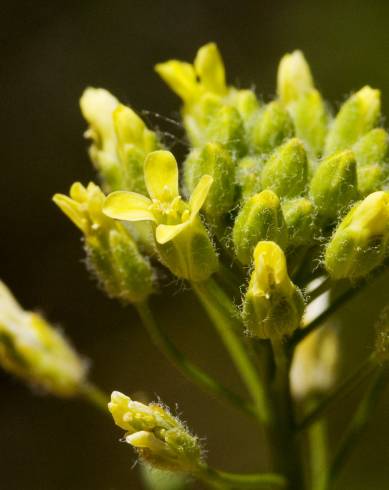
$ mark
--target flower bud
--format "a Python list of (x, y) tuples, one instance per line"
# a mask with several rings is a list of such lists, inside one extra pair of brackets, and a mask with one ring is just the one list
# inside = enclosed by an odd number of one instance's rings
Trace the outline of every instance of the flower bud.
[(0, 280), (0, 364), (3, 368), (29, 383), (57, 396), (64, 397), (69, 397), (77, 395), (85, 382), (86, 372), (86, 365), (78, 356), (60, 333), (41, 316), (32, 312), (22, 309), (6, 286)]
[(292, 198), (300, 195), (306, 190), (308, 170), (308, 161), (304, 146), (300, 140), (296, 138), (292, 138), (277, 149), (265, 164), (262, 171), (262, 188), (267, 188), (273, 190), (280, 198)]
[(89, 152), (92, 160), (101, 175), (105, 187), (110, 190), (123, 189), (141, 191), (145, 189), (143, 177), (143, 162), (148, 153), (160, 147), (156, 134), (148, 129), (143, 122), (132, 109), (120, 104), (118, 100), (107, 91), (103, 89), (87, 88), (80, 99), (81, 110), (90, 127), (86, 134), (92, 141)]
[(333, 328), (327, 327), (323, 327), (318, 330), (313, 332), (300, 342), (297, 347), (294, 355), (290, 373), (291, 389), (294, 398), (300, 400), (306, 400), (310, 398), (315, 398), (328, 392), (335, 385), (339, 362), (339, 341), (337, 333)]
[(160, 146), (155, 132), (148, 129), (140, 117), (130, 108), (120, 104), (113, 113), (113, 118), (115, 130), (117, 137), (117, 150), (120, 160), (123, 173), (123, 178), (124, 182), (120, 188), (137, 192), (146, 192), (143, 173), (143, 164), (146, 156), (151, 152), (157, 150)]
[(327, 133), (329, 120), (329, 116), (324, 102), (320, 94), (317, 90), (313, 89), (304, 94), (292, 104), (288, 108), (293, 120), (295, 128), (296, 136), (302, 140), (305, 144), (309, 153), (316, 157), (322, 154)]
[(358, 198), (356, 166), (355, 156), (353, 152), (349, 150), (344, 150), (326, 158), (321, 162), (312, 179), (310, 185), (310, 193), (319, 213), (325, 221), (334, 221), (342, 212), (348, 206)]
[(304, 302), (302, 294), (289, 278), (287, 270), (286, 258), (281, 248), (275, 243), (271, 241), (261, 241), (256, 246), (254, 252), (254, 268), (244, 300), (243, 307), (243, 319), (250, 334), (261, 339), (281, 339), (292, 334), (299, 327), (304, 308)]
[(247, 146), (245, 140), (245, 134), (243, 122), (237, 110), (233, 107), (227, 106), (223, 106), (213, 115), (206, 132), (205, 142), (215, 142), (220, 143), (225, 146), (231, 151), (233, 155), (238, 157), (243, 155), (247, 151)]
[(239, 160), (236, 172), (236, 178), (241, 190), (243, 202), (244, 201), (262, 190), (261, 179), (261, 175), (264, 162), (263, 156), (251, 155)]
[(287, 111), (279, 101), (273, 101), (265, 106), (265, 107), (259, 114), (257, 118), (253, 123), (249, 139), (250, 146), (252, 147), (255, 152), (269, 152), (279, 145), (288, 138), (292, 137), (294, 132), (293, 123)]
[(243, 205), (235, 221), (233, 232), (233, 241), (236, 255), (242, 264), (247, 265), (251, 263), (253, 251), (257, 243), (262, 240), (271, 240), (277, 243), (283, 248), (287, 242), (287, 231), (278, 196), (270, 190), (264, 190), (247, 200)]
[(115, 424), (126, 431), (125, 441), (134, 447), (141, 459), (152, 466), (163, 470), (178, 471), (190, 473), (196, 472), (202, 463), (202, 456), (198, 438), (190, 434), (187, 428), (165, 408), (159, 404), (151, 403), (147, 405), (137, 402), (118, 392), (113, 392), (108, 407), (113, 417)]
[(86, 251), (88, 259), (88, 267), (93, 272), (108, 296), (132, 303), (143, 301), (152, 291), (152, 284), (153, 274), (149, 262), (141, 255), (135, 242), (124, 225), (104, 215), (102, 209), (105, 198), (99, 187), (92, 183), (85, 188), (79, 183), (74, 183), (70, 190), (70, 197), (60, 194), (56, 194), (53, 200), (84, 234)]
[(106, 90), (89, 87), (85, 90), (80, 99), (80, 105), (82, 113), (84, 117), (90, 126), (85, 135), (92, 140), (89, 152), (90, 157), (100, 174), (104, 182), (108, 188), (113, 189), (120, 188), (122, 181), (122, 172), (119, 160), (116, 151), (117, 140), (112, 117), (114, 110), (119, 106), (119, 101)]
[(389, 253), (389, 192), (379, 191), (371, 194), (353, 207), (339, 225), (327, 246), (325, 254), (325, 266), (327, 270), (334, 279), (362, 277), (381, 264)]
[(231, 105), (237, 109), (245, 125), (251, 118), (259, 109), (259, 102), (253, 90), (245, 89), (240, 90), (232, 90), (229, 96), (229, 101)]
[(312, 243), (314, 239), (315, 229), (316, 210), (313, 204), (309, 199), (303, 198), (298, 198), (285, 201), (282, 205), (282, 209), (288, 232), (288, 246), (295, 247)]
[(234, 206), (235, 192), (235, 164), (232, 160), (229, 152), (220, 143), (208, 143), (200, 150), (196, 149), (191, 152), (184, 164), (184, 178), (189, 196), (193, 191), (203, 175), (209, 175), (213, 177), (213, 182), (203, 206), (203, 209), (210, 220), (214, 222), (231, 210)]
[(388, 134), (383, 128), (377, 128), (372, 130), (359, 140), (354, 147), (357, 163), (358, 188), (362, 195), (367, 195), (380, 189), (388, 178), (389, 172), (389, 168), (387, 160), (388, 156), (389, 141)]
[(162, 470), (153, 467), (147, 464), (141, 464), (140, 468), (142, 480), (144, 485), (147, 490), (184, 490), (188, 488), (188, 476), (184, 474), (170, 471)]
[(314, 87), (312, 77), (309, 66), (302, 52), (300, 51), (295, 51), (292, 53), (284, 55), (280, 62), (277, 77), (277, 91), (281, 101), (287, 104), (294, 101)]
[(381, 108), (380, 96), (380, 92), (368, 86), (366, 86), (354, 94), (342, 105), (329, 131), (326, 142), (325, 150), (325, 154), (330, 154), (336, 151), (345, 149), (351, 146), (362, 136), (373, 128), (379, 120)]

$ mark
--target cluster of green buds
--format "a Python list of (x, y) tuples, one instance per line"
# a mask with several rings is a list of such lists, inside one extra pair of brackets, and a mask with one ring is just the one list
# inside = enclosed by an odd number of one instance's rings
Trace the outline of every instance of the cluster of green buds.
[(186, 426), (159, 403), (151, 403), (147, 405), (133, 400), (119, 392), (113, 392), (108, 407), (116, 424), (126, 432), (125, 438), (126, 442), (135, 448), (141, 459), (159, 469), (189, 473), (196, 473), (202, 465), (202, 454), (198, 438), (190, 434)]
[(60, 397), (71, 397), (79, 394), (85, 384), (86, 376), (86, 365), (75, 352), (60, 332), (45, 320), (42, 316), (30, 311), (26, 311), (20, 306), (4, 283), (0, 282), (0, 364), (3, 368), (31, 385)]

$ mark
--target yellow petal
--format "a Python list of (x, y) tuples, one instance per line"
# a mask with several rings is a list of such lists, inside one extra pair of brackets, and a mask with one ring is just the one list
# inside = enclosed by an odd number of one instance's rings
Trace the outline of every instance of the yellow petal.
[(191, 217), (192, 219), (197, 215), (205, 201), (209, 192), (211, 186), (213, 182), (213, 177), (209, 175), (203, 175), (197, 185), (192, 194), (190, 198)]
[(144, 177), (147, 189), (151, 198), (161, 201), (169, 202), (178, 196), (178, 169), (176, 159), (170, 151), (159, 150), (150, 153), (145, 159), (144, 168)]
[(103, 213), (111, 218), (130, 221), (144, 221), (142, 220), (156, 221), (154, 215), (149, 209), (151, 202), (148, 198), (138, 193), (122, 191), (117, 191), (110, 194), (105, 200), (103, 207)]
[(186, 102), (197, 95), (199, 89), (194, 68), (191, 64), (175, 60), (171, 60), (166, 62), (157, 64), (155, 67), (156, 71), (167, 84), (182, 100)]
[(119, 104), (113, 113), (113, 119), (116, 133), (120, 143), (132, 143), (137, 145), (141, 144), (145, 127), (145, 125), (141, 118), (130, 108), (123, 105)]
[(62, 194), (55, 194), (52, 198), (54, 202), (63, 212), (83, 233), (87, 233), (89, 228), (88, 224), (88, 220), (84, 216), (82, 211), (81, 211), (79, 203), (67, 196)]
[(207, 89), (218, 94), (223, 95), (226, 93), (225, 72), (224, 65), (219, 51), (215, 43), (209, 43), (199, 49), (194, 62), (195, 69), (201, 80), (201, 82), (205, 87)]
[(162, 224), (157, 227), (156, 232), (156, 239), (158, 243), (162, 245), (166, 243), (174, 238), (180, 233), (188, 226), (190, 222), (189, 221), (176, 225), (168, 225)]

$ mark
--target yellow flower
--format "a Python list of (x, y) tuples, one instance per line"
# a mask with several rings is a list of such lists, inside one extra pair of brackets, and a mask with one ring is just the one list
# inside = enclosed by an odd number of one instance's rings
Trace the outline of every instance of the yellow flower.
[(185, 279), (197, 281), (203, 280), (215, 271), (217, 264), (217, 258), (211, 242), (198, 214), (206, 199), (213, 180), (210, 175), (203, 175), (194, 190), (188, 202), (183, 201), (179, 193), (177, 162), (171, 152), (161, 150), (150, 153), (144, 162), (144, 176), (149, 197), (133, 192), (119, 191), (111, 193), (106, 199), (103, 210), (106, 215), (112, 218), (128, 221), (150, 221), (156, 226), (155, 233), (158, 251), (162, 262), (177, 276)]
[(69, 196), (61, 194), (56, 194), (53, 200), (84, 234), (89, 267), (96, 276), (108, 296), (116, 298), (126, 302), (134, 303), (144, 300), (152, 291), (153, 272), (148, 261), (139, 251), (137, 244), (127, 229), (120, 223), (106, 216), (102, 210), (105, 196), (99, 187), (92, 183), (85, 187), (77, 182), (72, 185)]

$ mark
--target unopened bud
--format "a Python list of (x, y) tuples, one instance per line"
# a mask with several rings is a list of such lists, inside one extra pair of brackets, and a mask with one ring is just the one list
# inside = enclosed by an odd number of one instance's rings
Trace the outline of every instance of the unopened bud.
[(53, 200), (84, 234), (86, 251), (88, 259), (88, 267), (93, 272), (108, 296), (120, 299), (125, 302), (138, 302), (144, 300), (152, 291), (152, 283), (153, 275), (151, 267), (147, 259), (143, 257), (131, 235), (124, 225), (104, 215), (102, 209), (105, 197), (99, 187), (92, 183), (85, 188), (79, 183), (74, 183), (70, 191), (70, 197), (62, 194), (56, 194)]
[(262, 188), (267, 188), (273, 190), (280, 198), (291, 198), (299, 196), (306, 190), (308, 170), (308, 161), (304, 146), (298, 138), (292, 138), (276, 150), (270, 158), (265, 164), (262, 171)]
[(257, 152), (269, 152), (284, 142), (288, 138), (292, 137), (294, 132), (293, 123), (288, 113), (280, 101), (273, 101), (265, 106), (253, 123), (249, 139), (250, 146)]
[(375, 126), (379, 120), (381, 107), (380, 96), (380, 92), (368, 86), (366, 86), (354, 94), (342, 105), (329, 131), (326, 142), (325, 151), (327, 155), (339, 150), (342, 150), (351, 147), (361, 137)]
[(234, 205), (235, 193), (235, 165), (227, 149), (218, 143), (208, 143), (200, 150), (196, 149), (191, 152), (184, 164), (184, 178), (189, 196), (193, 191), (203, 175), (209, 175), (213, 177), (213, 182), (203, 206), (203, 210), (211, 221), (216, 221), (232, 209)]
[(327, 270), (334, 279), (362, 277), (381, 264), (387, 256), (389, 251), (389, 192), (379, 191), (371, 194), (353, 207), (339, 225), (327, 246), (325, 254), (325, 266)]
[(377, 128), (372, 130), (359, 140), (354, 147), (357, 163), (358, 187), (362, 195), (367, 195), (375, 191), (380, 190), (387, 179), (389, 174), (388, 156), (389, 142), (388, 132), (381, 128)]
[(232, 153), (238, 157), (243, 155), (246, 151), (247, 147), (245, 139), (245, 134), (243, 122), (238, 110), (233, 107), (227, 106), (223, 106), (213, 115), (206, 132), (206, 142), (217, 142), (227, 147)]
[(198, 438), (190, 434), (187, 428), (162, 405), (151, 403), (147, 405), (137, 402), (118, 392), (113, 392), (108, 406), (116, 425), (126, 431), (126, 442), (133, 446), (142, 460), (154, 467), (166, 470), (192, 473), (197, 471), (202, 463), (202, 456)]
[(317, 90), (313, 89), (304, 94), (297, 100), (288, 107), (293, 120), (297, 137), (304, 141), (307, 147), (308, 152), (314, 156), (318, 157), (322, 154), (327, 133), (329, 120), (328, 112), (323, 99)]
[(270, 190), (265, 190), (249, 198), (243, 205), (235, 221), (233, 232), (233, 241), (236, 255), (242, 264), (247, 265), (251, 262), (254, 249), (257, 243), (262, 240), (271, 240), (277, 243), (282, 247), (286, 246), (287, 240), (287, 230), (278, 196)]
[(81, 390), (85, 382), (86, 372), (86, 365), (77, 355), (61, 334), (40, 315), (25, 310), (19, 305), (6, 286), (0, 280), (0, 364), (5, 369), (28, 383), (39, 387), (57, 396), (68, 397), (77, 395)]
[(131, 109), (123, 105), (119, 105), (115, 110), (113, 114), (114, 126), (118, 141), (117, 146), (117, 150), (120, 160), (123, 173), (123, 183), (120, 189), (124, 189), (137, 192), (146, 192), (143, 173), (143, 164), (146, 156), (151, 152), (157, 150), (160, 146), (155, 132), (148, 129), (140, 117)]
[(282, 250), (276, 243), (269, 241), (260, 241), (254, 249), (254, 268), (244, 300), (243, 307), (243, 319), (250, 334), (261, 339), (281, 339), (292, 334), (300, 325), (304, 307), (304, 302), (302, 294), (289, 278), (287, 270), (286, 258)]
[(284, 55), (280, 62), (277, 77), (277, 91), (280, 98), (285, 104), (295, 101), (313, 87), (313, 80), (309, 66), (302, 52), (300, 51), (295, 51), (292, 53)]
[(315, 230), (316, 210), (312, 202), (306, 198), (298, 198), (284, 201), (282, 208), (284, 217), (288, 232), (288, 246), (295, 247), (312, 243), (314, 239)]
[(314, 203), (323, 219), (327, 221), (333, 221), (352, 203), (358, 198), (357, 179), (355, 155), (351, 150), (344, 150), (328, 157), (323, 160), (318, 167), (310, 183), (310, 193)]
[(264, 163), (264, 159), (262, 156), (250, 155), (239, 160), (236, 172), (236, 179), (241, 189), (242, 199), (244, 201), (262, 190), (261, 177), (262, 170)]

